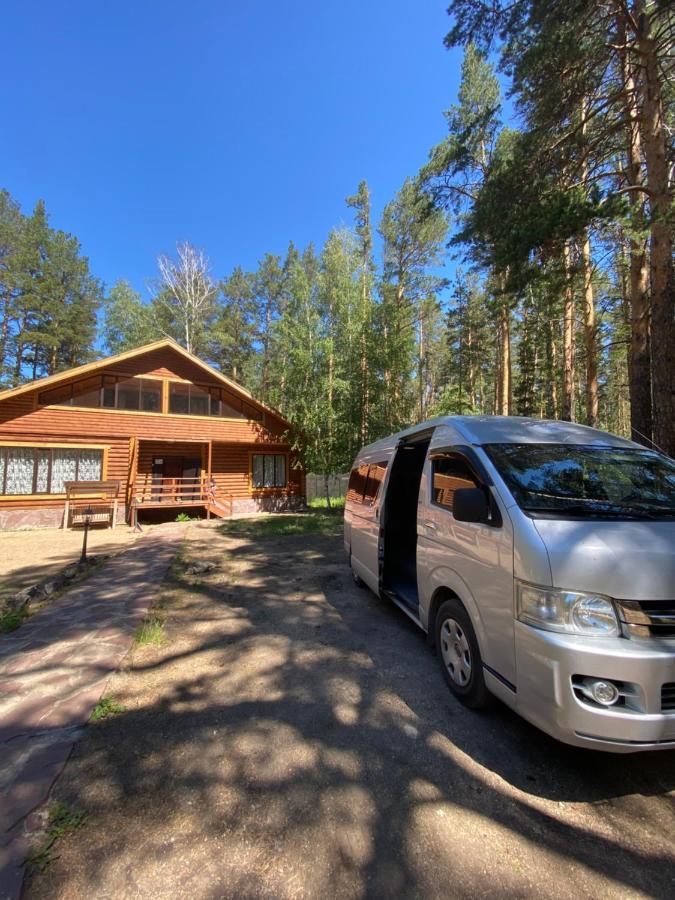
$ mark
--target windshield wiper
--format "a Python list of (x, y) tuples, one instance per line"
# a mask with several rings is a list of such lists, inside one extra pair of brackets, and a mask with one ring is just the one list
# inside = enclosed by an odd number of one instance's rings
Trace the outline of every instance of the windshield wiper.
[(523, 511), (541, 514), (547, 514), (554, 517), (566, 514), (587, 518), (601, 517), (612, 518), (630, 518), (651, 519), (655, 518), (653, 512), (642, 508), (613, 505), (609, 508), (596, 507), (584, 504), (570, 504), (558, 506), (523, 506)]

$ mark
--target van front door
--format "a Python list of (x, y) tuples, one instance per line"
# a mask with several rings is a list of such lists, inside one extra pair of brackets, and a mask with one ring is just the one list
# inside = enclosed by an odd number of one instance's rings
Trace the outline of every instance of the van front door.
[(513, 533), (510, 520), (505, 511), (496, 515), (493, 524), (459, 522), (453, 517), (453, 497), (456, 489), (480, 486), (489, 493), (493, 491), (477, 463), (458, 448), (432, 452), (426, 461), (418, 519), (418, 553), (417, 562), (421, 604), (424, 608), (423, 621), (427, 619), (430, 602), (438, 588), (447, 588), (457, 595), (469, 613), (478, 638), (485, 668), (499, 680), (513, 687), (516, 681), (514, 639)]

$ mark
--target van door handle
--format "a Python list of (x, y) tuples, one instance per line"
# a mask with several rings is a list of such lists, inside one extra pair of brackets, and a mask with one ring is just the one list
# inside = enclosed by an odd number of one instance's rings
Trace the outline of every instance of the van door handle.
[(424, 524), (424, 526), (434, 531), (438, 529), (438, 527), (435, 522), (430, 521), (426, 521), (422, 524)]

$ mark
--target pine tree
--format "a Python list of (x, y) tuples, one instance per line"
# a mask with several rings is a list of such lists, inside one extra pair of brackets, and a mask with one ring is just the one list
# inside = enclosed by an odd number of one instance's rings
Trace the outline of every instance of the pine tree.
[(158, 323), (154, 320), (154, 308), (149, 304), (143, 303), (141, 296), (126, 280), (118, 280), (113, 286), (105, 299), (102, 336), (105, 349), (113, 355), (142, 345), (158, 339), (162, 336)]

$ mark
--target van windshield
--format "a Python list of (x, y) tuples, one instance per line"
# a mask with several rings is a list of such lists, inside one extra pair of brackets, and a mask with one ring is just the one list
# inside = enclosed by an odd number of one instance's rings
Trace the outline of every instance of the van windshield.
[(563, 516), (567, 518), (675, 518), (675, 461), (655, 451), (628, 448), (546, 444), (509, 444), (484, 444), (483, 449), (487, 452), (521, 508), (528, 513), (553, 518)]

